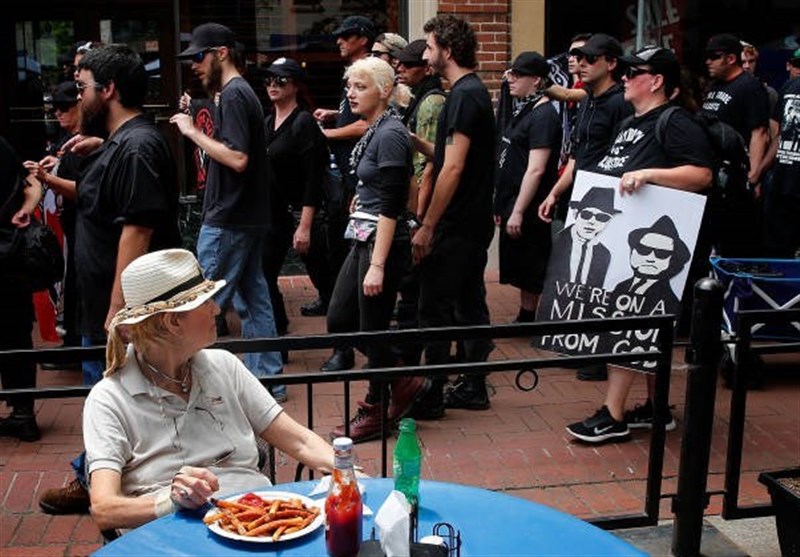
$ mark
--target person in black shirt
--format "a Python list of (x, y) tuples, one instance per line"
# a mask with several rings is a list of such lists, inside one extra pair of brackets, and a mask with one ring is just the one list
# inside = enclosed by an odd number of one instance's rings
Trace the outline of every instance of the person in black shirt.
[[(656, 137), (656, 126), (660, 115), (670, 107), (669, 101), (680, 82), (680, 66), (673, 52), (664, 48), (648, 46), (624, 60), (629, 66), (624, 77), (626, 98), (634, 106), (634, 117), (625, 120), (605, 155), (595, 166), (594, 171), (620, 177), (620, 195), (633, 194), (648, 183), (697, 193), (708, 191), (712, 180), (712, 150), (703, 128), (686, 110), (678, 109), (669, 116), (663, 138)], [(611, 366), (605, 402), (602, 408), (590, 418), (569, 425), (566, 430), (576, 438), (592, 443), (629, 436), (629, 427), (652, 427), (654, 420), (653, 398), (655, 375), (647, 374), (648, 402), (629, 412), (625, 412), (625, 403), (636, 374), (634, 370)], [(682, 252), (671, 223), (656, 222), (650, 230), (643, 229), (631, 236), (631, 248), (643, 257), (678, 258)], [(662, 409), (668, 431), (676, 427), (668, 409)], [(642, 265), (632, 254), (630, 263), (637, 269)], [(664, 307), (663, 313), (677, 313), (678, 307)], [(709, 255), (697, 252), (695, 258)], [(678, 300), (673, 294), (673, 304)]]
[[(800, 256), (800, 189), (800, 76), (786, 83), (780, 92), (770, 122), (772, 140), (766, 162), (767, 166), (774, 163), (772, 180), (765, 192), (764, 205), (765, 246), (770, 257), (783, 258), (795, 258)], [(800, 64), (800, 48), (797, 53)]]
[[(126, 45), (110, 45), (93, 49), (85, 54), (79, 63), (76, 84), (79, 92), (82, 135), (107, 138), (95, 152), (88, 156), (77, 181), (76, 265), (80, 303), (80, 329), (85, 346), (104, 343), (110, 319), (125, 305), (120, 282), (120, 273), (134, 259), (147, 252), (180, 245), (177, 223), (178, 196), (173, 159), (166, 141), (142, 108), (147, 88), (147, 77), (141, 57)], [(71, 463), (78, 477), (65, 488), (46, 490), (39, 502), (44, 512), (55, 514), (86, 511), (89, 505), (83, 453)], [(104, 364), (99, 361), (83, 361), (84, 382), (91, 385), (101, 380)]]
[[(202, 81), (210, 96), (219, 95), (214, 118), (214, 136), (210, 137), (194, 124), (191, 115), (184, 113), (175, 114), (170, 119), (183, 135), (205, 151), (209, 158), (206, 186), (203, 203), (203, 221), (197, 241), (198, 258), (205, 274), (213, 280), (225, 279), (227, 283), (215, 299), (224, 312), (233, 305), (242, 319), (242, 338), (260, 338), (277, 336), (269, 291), (262, 264), (263, 244), (269, 225), (270, 210), (265, 158), (264, 115), (260, 100), (236, 67), (237, 56), (235, 35), (229, 28), (217, 23), (206, 23), (194, 28), (189, 46), (178, 55), (182, 59), (192, 59), (192, 69)], [(257, 377), (276, 376), (284, 371), (280, 352), (251, 352), (244, 356), (245, 365)], [(271, 385), (271, 392), (277, 401), (285, 401), (287, 395), (285, 385)]]
[[(491, 99), (485, 86), (474, 72), (477, 41), (472, 27), (465, 21), (450, 15), (444, 15), (429, 20), (424, 27), (427, 38), (426, 58), (434, 71), (450, 82), (451, 90), (439, 117), (433, 156), (433, 193), (420, 227), (412, 239), (414, 261), (420, 265), (420, 287), (419, 320), (421, 328), (452, 325), (484, 325), (490, 323), (485, 298), (484, 270), (487, 260), (487, 249), (493, 235), (492, 203), (495, 126)], [(490, 405), (483, 376), (469, 375), (459, 379), (443, 400), (444, 381), (437, 377), (429, 395), (421, 404), (417, 417), (437, 418), (444, 414), (444, 406), (486, 410)], [(425, 346), (425, 364), (440, 365), (450, 362), (449, 343), (435, 342)], [(465, 361), (485, 361), (493, 346), (487, 339), (464, 342)], [(424, 145), (416, 140), (417, 148), (430, 156)]]
[[(571, 195), (571, 190), (576, 171), (592, 169), (605, 153), (616, 126), (633, 111), (623, 97), (623, 90), (617, 78), (620, 73), (619, 58), (622, 54), (622, 45), (614, 38), (606, 34), (598, 33), (593, 35), (581, 46), (569, 52), (577, 58), (584, 89), (588, 92), (588, 97), (581, 101), (571, 137), (572, 153), (560, 177), (538, 209), (539, 217), (546, 222), (551, 222), (559, 200), (563, 197), (562, 205)], [(577, 379), (590, 381), (605, 380), (607, 376), (605, 365), (591, 365), (578, 369), (576, 375)]]
[[(408, 133), (394, 106), (407, 106), (411, 94), (405, 85), (395, 85), (395, 74), (389, 63), (376, 57), (355, 61), (346, 71), (348, 100), (353, 112), (363, 117), (370, 127), (353, 149), (351, 164), (356, 169), (358, 178), (353, 206), (345, 236), (350, 242), (351, 248), (337, 278), (327, 316), (327, 331), (335, 333), (389, 329), (401, 277), (405, 275), (410, 264), (410, 250), (408, 228), (403, 217), (408, 199), (409, 181), (412, 174), (412, 148)], [(348, 433), (343, 424), (330, 433), (332, 438), (348, 435), (357, 443), (380, 436), (382, 432), (381, 382), (370, 381), (368, 392), (357, 413), (350, 422)], [(392, 381), (388, 418), (391, 425), (408, 413), (416, 400), (431, 386), (425, 377), (407, 377)], [(387, 342), (371, 342), (364, 350), (368, 358), (367, 368), (384, 368), (396, 365), (398, 359)]]
[[(348, 245), (344, 238), (344, 232), (347, 224), (350, 201), (354, 193), (357, 181), (355, 173), (349, 162), (352, 149), (368, 128), (366, 123), (351, 111), (346, 95), (343, 90), (338, 109), (316, 109), (313, 114), (319, 123), (325, 126), (323, 132), (328, 140), (332, 155), (332, 172), (336, 177), (328, 188), (327, 217), (329, 260), (331, 283), (335, 282), (348, 251)], [(333, 33), (342, 59), (349, 64), (369, 56), (376, 34), (373, 23), (363, 15), (347, 16)], [(336, 348), (332, 355), (321, 367), (321, 371), (338, 371), (352, 368), (354, 364), (354, 353), (352, 348)], [(319, 300), (301, 309), (303, 315), (324, 315), (328, 308)]]
[[(719, 34), (710, 38), (706, 47), (705, 62), (711, 82), (700, 112), (717, 118), (733, 127), (742, 137), (748, 148), (750, 168), (747, 177), (748, 184), (735, 184), (739, 191), (758, 189), (761, 179), (762, 164), (768, 142), (769, 99), (766, 91), (757, 78), (742, 69), (741, 62), (742, 44), (736, 36), (729, 34)], [(714, 218), (714, 240), (718, 253), (725, 257), (756, 257), (761, 256), (759, 212), (755, 199), (750, 198), (749, 202), (728, 207), (724, 214)]]
[[(26, 171), (14, 150), (4, 137), (0, 136), (0, 233), (4, 239), (9, 238), (14, 229), (27, 227), (41, 197), (41, 184)], [(18, 276), (7, 274), (11, 266), (7, 261), (0, 259), (0, 315), (5, 316), (0, 322), (0, 351), (33, 348), (31, 333), (34, 317), (34, 312), (31, 289)], [(35, 417), (33, 397), (27, 396), (14, 396), (8, 402), (12, 409), (11, 415), (0, 419), (0, 436), (15, 437), (24, 441), (37, 441), (41, 436)], [(36, 387), (36, 362), (16, 361), (10, 358), (4, 361), (0, 377), (3, 389), (19, 389)]]
[(537, 52), (523, 52), (516, 59), (507, 73), (510, 93), (516, 101), (516, 107), (500, 142), (495, 192), (495, 224), (500, 227), (500, 283), (512, 285), (520, 289), (520, 307), (517, 322), (533, 321), (546, 270), (551, 247), (550, 225), (537, 217), (537, 209), (556, 180), (561, 138), (561, 125), (557, 111), (542, 92), (549, 69), (547, 61)]
[(323, 180), (328, 162), (328, 152), (321, 131), (299, 95), (305, 80), (305, 72), (297, 61), (287, 58), (279, 58), (270, 65), (266, 72), (265, 86), (274, 109), (264, 120), (266, 139), (267, 175), (271, 197), (271, 226), (264, 247), (264, 273), (267, 278), (278, 334), (286, 334), (288, 319), (277, 279), (290, 245), (300, 257), (321, 299), (327, 308), (332, 289), (327, 262), (327, 249), (320, 210)]

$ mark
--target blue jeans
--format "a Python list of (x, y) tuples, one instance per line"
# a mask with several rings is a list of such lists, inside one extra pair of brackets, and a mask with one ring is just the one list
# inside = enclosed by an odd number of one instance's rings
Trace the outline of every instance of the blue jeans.
[[(82, 368), (84, 385), (92, 386), (99, 382), (103, 377), (103, 373), (105, 369), (105, 364), (103, 361), (95, 360), (89, 361), (85, 359), (82, 363)], [(106, 344), (106, 339), (86, 336), (81, 336), (81, 346), (86, 347)]]
[[(242, 338), (277, 337), (276, 330), (267, 282), (263, 273), (262, 258), (263, 231), (225, 229), (202, 224), (197, 243), (198, 259), (206, 277), (215, 280), (225, 279), (228, 284), (216, 294), (216, 300), (223, 312), (230, 307), (236, 297), (235, 308), (242, 320)], [(283, 367), (281, 354), (277, 352), (246, 353), (244, 361), (249, 370), (258, 378), (281, 374)], [(283, 394), (286, 386), (273, 386), (272, 394)]]

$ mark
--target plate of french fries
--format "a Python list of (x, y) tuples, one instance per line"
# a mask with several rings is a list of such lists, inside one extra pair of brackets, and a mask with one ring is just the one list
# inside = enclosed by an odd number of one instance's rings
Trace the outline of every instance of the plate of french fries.
[(215, 506), (204, 515), (203, 521), (211, 531), (220, 536), (236, 540), (260, 543), (271, 543), (295, 539), (306, 535), (316, 530), (324, 521), (323, 514), (313, 500), (307, 497), (293, 493), (274, 491), (259, 491), (222, 499), (211, 498), (210, 502)]

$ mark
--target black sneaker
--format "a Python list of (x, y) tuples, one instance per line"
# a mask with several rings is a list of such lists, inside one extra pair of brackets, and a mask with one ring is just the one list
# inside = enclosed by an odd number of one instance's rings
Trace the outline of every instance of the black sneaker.
[(0, 418), (0, 436), (7, 437), (16, 437), (22, 441), (31, 442), (38, 441), (41, 437), (40, 431), (33, 415), (19, 415), (13, 414), (4, 418)]
[[(624, 418), (630, 429), (652, 429), (654, 423), (655, 415), (652, 403), (649, 398), (645, 404), (636, 404), (633, 410), (626, 411)], [(672, 407), (668, 408), (664, 418), (665, 426), (665, 431), (673, 431), (676, 427), (676, 422), (671, 412)]]
[(309, 303), (303, 305), (300, 309), (301, 315), (309, 317), (312, 316), (326, 316), (328, 308), (328, 304), (320, 298), (317, 299)]
[(628, 426), (625, 422), (615, 420), (611, 415), (607, 407), (605, 405), (592, 416), (582, 421), (571, 424), (566, 428), (569, 433), (578, 439), (590, 443), (598, 443), (610, 439), (628, 436), (630, 432)]
[(605, 381), (608, 377), (606, 364), (591, 364), (591, 365), (579, 368), (576, 373), (576, 378), (581, 381)]
[(455, 409), (484, 410), (491, 408), (486, 386), (485, 377), (478, 377), (472, 376), (466, 377), (460, 376), (453, 385), (444, 392), (444, 404), (445, 408)]

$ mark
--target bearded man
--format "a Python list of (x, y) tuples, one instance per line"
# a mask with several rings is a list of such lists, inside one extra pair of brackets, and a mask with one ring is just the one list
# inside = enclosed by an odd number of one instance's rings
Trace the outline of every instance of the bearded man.
[[(226, 280), (226, 286), (216, 295), (215, 300), (224, 313), (233, 302), (242, 319), (242, 338), (276, 337), (276, 328), (268, 287), (262, 268), (263, 244), (269, 221), (269, 196), (266, 171), (264, 116), (260, 101), (252, 88), (237, 70), (236, 37), (229, 27), (216, 23), (206, 23), (194, 28), (189, 46), (178, 57), (190, 61), (192, 70), (201, 81), (209, 96), (215, 99), (214, 132), (210, 138), (195, 126), (190, 115), (183, 113), (173, 115), (170, 120), (184, 136), (207, 153), (209, 160), (203, 210), (203, 221), (197, 242), (197, 255), (205, 276), (212, 280)], [(282, 360), (279, 352), (247, 353), (244, 361), (249, 370), (258, 378), (282, 374)], [(281, 402), (286, 400), (286, 386), (274, 384), (270, 389), (274, 398)]]

